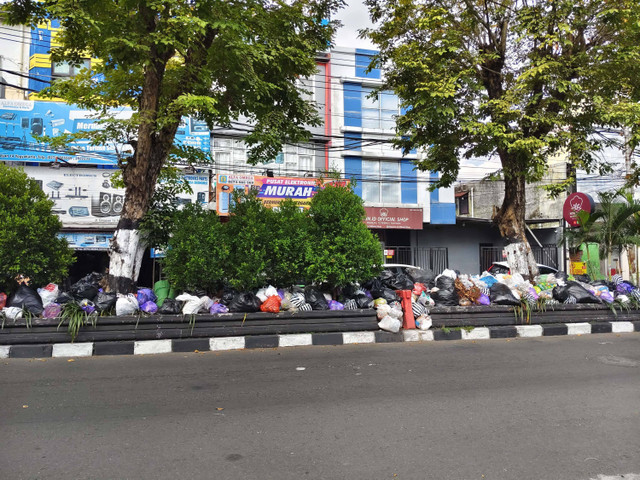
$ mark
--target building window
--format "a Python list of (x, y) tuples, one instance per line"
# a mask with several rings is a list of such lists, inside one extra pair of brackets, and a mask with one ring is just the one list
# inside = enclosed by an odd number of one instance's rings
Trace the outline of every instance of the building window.
[(57, 77), (72, 77), (78, 74), (81, 69), (85, 68), (90, 69), (91, 67), (91, 59), (83, 59), (80, 64), (75, 66), (70, 63), (66, 61), (61, 62), (52, 64), (52, 76)]
[(369, 97), (375, 89), (371, 88), (363, 87), (361, 95), (362, 107), (362, 127), (366, 129), (371, 129), (392, 131), (395, 127), (395, 117), (399, 112), (399, 106), (398, 97), (390, 91), (384, 91), (380, 92), (373, 98)]
[(469, 215), (469, 192), (461, 192), (456, 194), (456, 207), (458, 215)]
[(401, 204), (400, 161), (372, 160), (363, 160), (362, 165), (363, 176), (362, 183), (362, 194), (364, 202), (383, 204)]

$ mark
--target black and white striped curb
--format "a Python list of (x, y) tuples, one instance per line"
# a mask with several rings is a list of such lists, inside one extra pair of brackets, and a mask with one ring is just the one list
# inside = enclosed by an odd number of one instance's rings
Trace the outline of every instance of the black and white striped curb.
[(318, 345), (330, 346), (335, 345), (454, 340), (478, 340), (506, 338), (525, 338), (562, 335), (581, 335), (601, 333), (625, 333), (640, 332), (640, 321), (577, 323), (480, 327), (470, 328), (434, 329), (425, 331), (417, 330), (406, 330), (397, 334), (381, 331), (264, 335), (225, 337), (130, 341), (40, 344), (30, 345), (0, 345), (0, 358), (83, 357), (105, 355), (144, 355), (176, 352), (213, 351), (220, 351), (263, 348), (275, 348)]

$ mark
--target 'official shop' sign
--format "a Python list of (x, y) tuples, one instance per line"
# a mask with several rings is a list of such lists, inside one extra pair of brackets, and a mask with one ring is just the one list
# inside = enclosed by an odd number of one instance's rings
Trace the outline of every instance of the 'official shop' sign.
[(405, 208), (369, 207), (365, 207), (366, 215), (365, 223), (369, 228), (386, 229), (414, 229), (418, 230), (423, 228), (423, 213), (421, 208)]

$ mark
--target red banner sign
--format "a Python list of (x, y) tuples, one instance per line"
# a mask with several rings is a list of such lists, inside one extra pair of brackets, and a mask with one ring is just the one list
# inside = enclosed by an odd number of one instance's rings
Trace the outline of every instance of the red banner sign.
[(398, 208), (376, 207), (365, 207), (366, 213), (365, 223), (369, 228), (386, 229), (414, 229), (419, 230), (423, 228), (423, 212), (421, 208)]
[(568, 196), (564, 203), (563, 210), (563, 217), (571, 227), (575, 227), (579, 225), (577, 213), (581, 211), (585, 211), (592, 214), (596, 205), (590, 195), (579, 192), (575, 192)]

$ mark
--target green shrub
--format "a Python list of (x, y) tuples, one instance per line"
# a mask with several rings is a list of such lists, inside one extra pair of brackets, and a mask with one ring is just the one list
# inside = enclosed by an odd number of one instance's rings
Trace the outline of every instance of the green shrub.
[(272, 253), (267, 273), (267, 277), (272, 285), (286, 287), (304, 282), (305, 276), (307, 250), (310, 244), (310, 218), (306, 211), (302, 211), (296, 203), (289, 199), (282, 202), (279, 209), (272, 216), (272, 241), (269, 249)]
[(234, 200), (230, 208), (229, 220), (224, 226), (224, 235), (229, 246), (229, 254), (227, 265), (226, 280), (230, 286), (239, 290), (249, 290), (262, 287), (267, 283), (273, 258), (272, 250), (273, 246), (274, 217), (278, 214), (270, 209), (266, 208), (258, 198), (255, 190), (247, 194), (234, 192)]
[(365, 212), (362, 199), (354, 193), (351, 186), (327, 185), (317, 193), (312, 200), (309, 212), (310, 218), (310, 235), (311, 239), (307, 253), (306, 279), (310, 282), (326, 284), (332, 287), (342, 286), (354, 282), (363, 282), (375, 276), (380, 272), (383, 261), (382, 251), (378, 239), (364, 224)]
[(198, 204), (187, 204), (184, 209), (174, 213), (172, 224), (173, 228), (170, 244), (163, 262), (163, 270), (171, 285), (179, 290), (188, 290), (203, 289), (209, 292), (214, 292), (222, 286), (225, 275), (226, 260), (229, 256), (229, 249), (223, 240), (222, 225), (216, 213), (211, 211), (205, 210)]
[(21, 169), (9, 167), (0, 162), (0, 291), (11, 291), (17, 286), (13, 280), (16, 275), (21, 273), (31, 278), (31, 284), (37, 286), (60, 281), (67, 275), (69, 266), (73, 261), (74, 255), (66, 240), (57, 237), (62, 225), (57, 216), (52, 213), (53, 202), (48, 199), (36, 181), (28, 177)]

